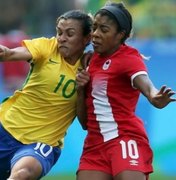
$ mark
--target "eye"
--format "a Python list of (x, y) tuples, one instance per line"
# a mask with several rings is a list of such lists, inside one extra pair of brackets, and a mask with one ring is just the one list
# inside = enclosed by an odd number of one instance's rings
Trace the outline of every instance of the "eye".
[(75, 32), (73, 30), (69, 30), (67, 33), (68, 37), (70, 37), (74, 36)]
[(97, 26), (93, 25), (92, 29), (93, 33), (95, 30), (96, 32)]
[(102, 27), (101, 30), (103, 33), (107, 33), (108, 31), (108, 29), (106, 27)]
[(62, 35), (62, 31), (60, 29), (56, 28), (57, 35), (60, 36)]

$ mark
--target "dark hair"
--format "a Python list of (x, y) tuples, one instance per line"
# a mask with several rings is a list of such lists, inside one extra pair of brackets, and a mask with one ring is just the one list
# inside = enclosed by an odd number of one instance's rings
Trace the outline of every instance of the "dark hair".
[(81, 10), (73, 10), (69, 11), (63, 14), (59, 17), (58, 18), (56, 22), (58, 24), (61, 19), (74, 19), (80, 21), (82, 24), (83, 31), (83, 35), (85, 36), (91, 33), (92, 29), (92, 26), (93, 22), (92, 17)]
[(122, 38), (122, 43), (129, 37), (131, 32), (132, 26), (132, 17), (128, 10), (126, 8), (123, 3), (115, 3), (109, 2), (96, 13), (95, 16), (98, 14), (100, 14), (102, 16), (107, 16), (111, 19), (116, 22), (118, 27), (118, 31), (124, 31), (125, 35), (123, 39)]

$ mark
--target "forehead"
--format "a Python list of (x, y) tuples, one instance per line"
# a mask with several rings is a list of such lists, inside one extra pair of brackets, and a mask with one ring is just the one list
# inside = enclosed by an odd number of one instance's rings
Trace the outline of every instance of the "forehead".
[(77, 31), (81, 31), (82, 29), (81, 22), (79, 20), (73, 19), (60, 19), (60, 20), (57, 25), (57, 26), (55, 27), (63, 30), (72, 29)]
[(97, 14), (94, 18), (94, 23), (99, 24), (110, 26), (115, 25), (113, 26), (117, 26), (116, 22), (111, 18), (107, 15), (105, 15)]

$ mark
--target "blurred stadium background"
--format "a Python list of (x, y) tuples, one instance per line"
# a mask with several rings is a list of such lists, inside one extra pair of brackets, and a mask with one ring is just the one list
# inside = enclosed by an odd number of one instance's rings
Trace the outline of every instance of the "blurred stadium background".
[[(150, 56), (151, 57), (149, 61), (145, 61), (151, 78), (158, 88), (162, 85), (165, 84), (176, 90), (176, 69), (175, 71), (176, 63), (176, 0), (122, 0), (130, 10), (133, 16), (134, 24), (133, 35), (128, 41), (129, 44), (137, 48), (146, 56)], [(50, 37), (55, 35), (55, 22), (57, 17), (64, 12), (71, 9), (83, 9), (87, 12), (93, 13), (107, 1), (103, 0), (18, 0), (0, 0), (0, 43), (10, 47), (14, 47), (20, 44), (20, 41), (25, 38), (30, 38), (44, 36)], [(176, 174), (176, 117), (175, 102), (164, 109), (160, 110), (151, 106), (145, 98), (142, 95), (138, 104), (137, 113), (144, 121), (149, 137), (151, 145), (154, 151), (154, 172), (151, 177), (151, 180), (176, 180)], [(65, 141), (65, 146), (60, 159), (48, 175), (44, 180), (74, 180), (84, 139), (86, 132), (82, 130), (76, 119), (75, 121), (69, 129)], [(29, 67), (23, 62), (17, 63), (0, 63), (0, 102), (5, 97), (11, 95), (15, 89), (20, 88), (23, 83)], [(115, 2), (119, 2), (118, 0), (114, 0)]]

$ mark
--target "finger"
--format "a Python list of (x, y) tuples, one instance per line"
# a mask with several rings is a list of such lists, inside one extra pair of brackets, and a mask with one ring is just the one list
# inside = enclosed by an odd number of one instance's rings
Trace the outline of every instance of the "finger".
[(168, 93), (169, 98), (170, 97), (176, 94), (174, 93), (176, 92), (172, 91)]
[(166, 85), (165, 85), (161, 87), (159, 91), (159, 94), (163, 94), (166, 88)]
[(168, 93), (172, 91), (172, 89), (170, 88), (166, 88), (168, 89), (165, 89), (164, 93)]
[(170, 101), (171, 102), (175, 102), (176, 100), (175, 98), (171, 98)]
[(171, 96), (175, 94), (175, 93), (171, 88), (167, 88), (165, 91), (164, 93), (163, 91), (163, 95), (166, 95), (170, 97)]
[(83, 69), (84, 68), (78, 67), (78, 72), (81, 72)]
[(90, 79), (89, 76), (84, 76), (83, 74), (79, 73), (78, 75), (77, 73), (76, 80), (76, 81), (83, 82), (87, 83), (89, 80)]

